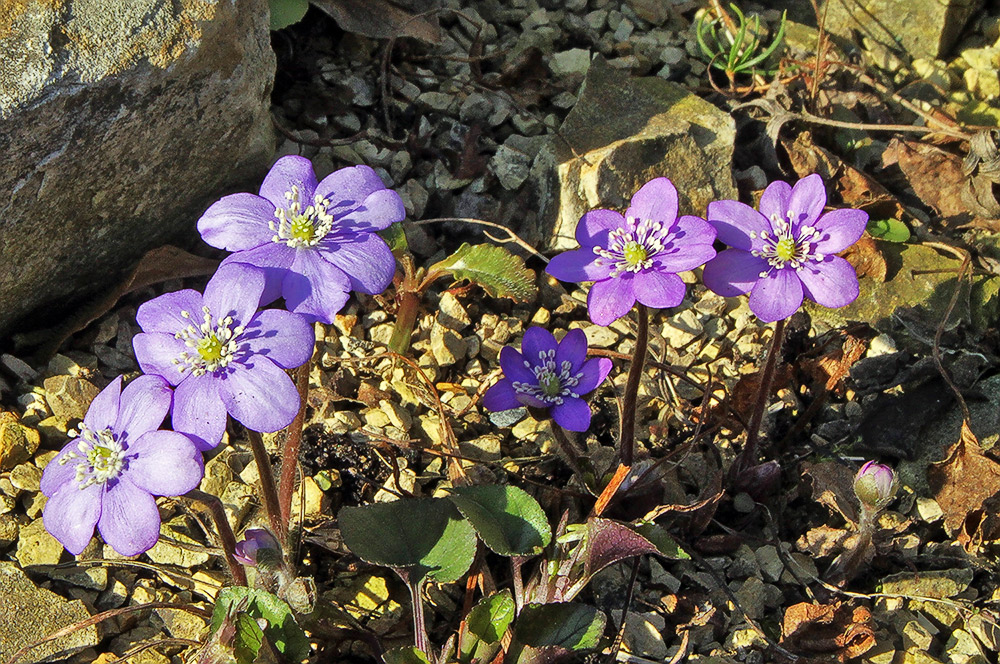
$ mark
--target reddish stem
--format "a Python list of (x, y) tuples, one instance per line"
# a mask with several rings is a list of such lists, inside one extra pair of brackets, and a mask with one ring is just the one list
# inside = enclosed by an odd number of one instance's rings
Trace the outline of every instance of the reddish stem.
[(308, 361), (296, 370), (296, 384), (300, 401), (299, 411), (289, 427), (282, 454), (281, 469), (278, 490), (278, 495), (281, 519), (284, 529), (281, 534), (286, 541), (291, 522), (291, 506), (298, 465), (298, 458), (303, 431), (307, 403), (309, 379), (311, 361)]
[(638, 322), (636, 343), (623, 397), (620, 446), (620, 453), (621, 463), (625, 466), (632, 466), (634, 453), (635, 423), (638, 390), (647, 352), (649, 320), (648, 308), (641, 304), (637, 304), (637, 316)]

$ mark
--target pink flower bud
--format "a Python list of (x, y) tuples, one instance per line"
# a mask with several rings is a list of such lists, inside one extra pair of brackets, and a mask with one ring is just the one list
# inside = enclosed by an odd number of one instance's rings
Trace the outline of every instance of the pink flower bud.
[(895, 494), (896, 484), (894, 471), (888, 466), (871, 461), (869, 461), (859, 470), (854, 480), (854, 490), (863, 508), (872, 509), (881, 509), (891, 501)]
[(258, 528), (249, 528), (244, 533), (244, 539), (236, 544), (233, 556), (236, 560), (244, 565), (255, 567), (265, 559), (273, 558), (275, 553), (280, 555), (280, 545), (276, 538), (266, 529)]

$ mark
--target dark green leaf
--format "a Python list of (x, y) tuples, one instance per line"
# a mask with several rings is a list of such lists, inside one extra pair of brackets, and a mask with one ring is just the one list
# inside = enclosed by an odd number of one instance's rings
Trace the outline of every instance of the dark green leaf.
[[(245, 599), (245, 609), (238, 612), (255, 620), (263, 618), (266, 622), (263, 633), (274, 647), (292, 661), (299, 661), (308, 656), (310, 647), (304, 633), (297, 623), (289, 605), (273, 594), (261, 590), (235, 586), (222, 589), (216, 600), (211, 629), (213, 633), (223, 623), (231, 605), (235, 602), (240, 606)], [(237, 626), (242, 626), (246, 622), (238, 619)]]
[(515, 615), (515, 604), (509, 591), (504, 591), (481, 600), (470, 612), (466, 620), (467, 630), (463, 633), (460, 645), (460, 660), (464, 662), (489, 662), (499, 649), (500, 641)]
[(510, 298), (516, 301), (525, 302), (532, 300), (536, 296), (535, 277), (534, 272), (525, 266), (523, 259), (509, 252), (505, 248), (493, 245), (471, 245), (464, 243), (457, 251), (447, 258), (431, 267), (429, 273), (440, 270), (452, 274), (456, 280), (466, 279), (481, 286), (490, 296)]
[(679, 545), (676, 541), (663, 527), (653, 523), (647, 523), (634, 529), (656, 547), (658, 553), (666, 558), (681, 560), (691, 558)]
[(428, 657), (424, 652), (412, 646), (402, 647), (386, 651), (383, 655), (383, 661), (387, 664), (430, 664)]
[(596, 647), (604, 631), (605, 621), (604, 615), (593, 607), (577, 603), (555, 603), (551, 604), (528, 604), (522, 610), (515, 623), (515, 639), (518, 643), (535, 648), (557, 647), (572, 651), (584, 650)]
[(408, 241), (401, 222), (397, 222), (392, 224), (387, 228), (377, 233), (387, 244), (394, 255), (398, 258), (404, 253), (408, 251)]
[(239, 613), (236, 618), (236, 633), (233, 645), (236, 659), (239, 664), (252, 664), (257, 657), (263, 641), (263, 631), (254, 619), (246, 613)]
[(657, 547), (647, 539), (626, 525), (613, 520), (595, 517), (588, 520), (587, 529), (587, 541), (588, 549), (585, 561), (586, 576), (592, 576), (605, 567), (613, 563), (626, 558), (649, 553), (657, 552)]
[(539, 554), (551, 541), (551, 530), (544, 512), (536, 500), (520, 488), (512, 486), (483, 485), (477, 486), (454, 487), (451, 491), (450, 499), (471, 523), (479, 536), (490, 549), (499, 554), (509, 556), (527, 556)]
[(906, 224), (899, 220), (895, 219), (883, 219), (881, 220), (869, 220), (867, 227), (868, 233), (874, 237), (884, 241), (899, 243), (906, 242), (910, 237), (910, 232)]
[(270, 0), (270, 30), (280, 30), (301, 20), (305, 15), (309, 6), (308, 0)]
[(370, 563), (398, 569), (407, 569), (410, 581), (415, 582), (427, 576), (439, 582), (451, 582), (461, 577), (471, 565), (475, 556), (476, 540), (474, 529), (448, 499), (405, 499), (359, 507), (344, 507), (337, 517), (346, 546), (356, 555)]

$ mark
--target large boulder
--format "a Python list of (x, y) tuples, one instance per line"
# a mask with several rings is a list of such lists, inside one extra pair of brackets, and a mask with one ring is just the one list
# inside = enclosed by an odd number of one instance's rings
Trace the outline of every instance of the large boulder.
[(539, 190), (540, 237), (530, 238), (551, 249), (575, 248), (574, 231), (581, 214), (596, 207), (625, 209), (633, 193), (648, 180), (661, 176), (669, 177), (678, 189), (682, 214), (704, 215), (708, 203), (719, 198), (738, 199), (732, 172), (732, 157), (736, 126), (730, 115), (680, 86), (657, 77), (632, 78), (597, 56), (591, 64), (578, 101), (561, 126), (559, 133), (537, 157), (533, 170)]
[(0, 175), (0, 338), (16, 326), (37, 326), (54, 322), (62, 306), (108, 287), (149, 248), (193, 234), (196, 217), (217, 196), (258, 181), (273, 155), (275, 142), (268, 104), (276, 64), (269, 40), (267, 0), (1, 0), (0, 5)]
[(915, 58), (937, 58), (943, 55), (959, 38), (968, 19), (983, 6), (984, 0), (875, 0), (826, 0), (820, 11), (825, 17), (825, 29), (832, 34), (854, 41), (861, 37), (869, 48), (880, 46), (892, 50), (902, 47)]

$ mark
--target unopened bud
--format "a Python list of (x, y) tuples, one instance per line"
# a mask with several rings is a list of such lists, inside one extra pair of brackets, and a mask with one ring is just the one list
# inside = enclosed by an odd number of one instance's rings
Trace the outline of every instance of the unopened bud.
[(859, 470), (854, 480), (854, 490), (863, 508), (877, 510), (886, 506), (894, 497), (896, 490), (896, 484), (894, 471), (890, 467), (870, 460)]
[(266, 529), (258, 528), (249, 528), (244, 533), (244, 539), (236, 544), (233, 556), (238, 562), (248, 566), (255, 567), (259, 565), (272, 566), (275, 561), (280, 561), (280, 545), (276, 538)]

